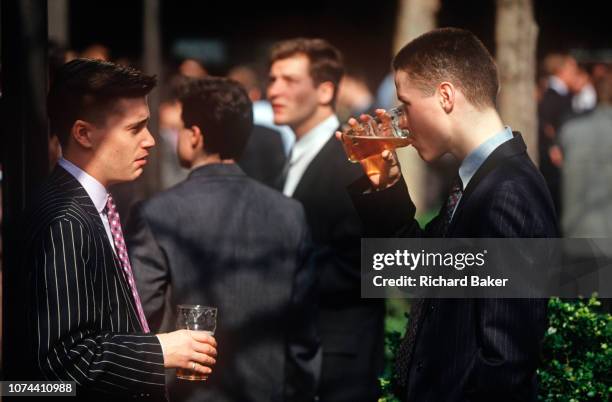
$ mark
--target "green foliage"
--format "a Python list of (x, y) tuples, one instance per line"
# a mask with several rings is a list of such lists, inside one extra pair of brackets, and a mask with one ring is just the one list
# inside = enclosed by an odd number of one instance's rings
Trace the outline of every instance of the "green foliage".
[(382, 377), (379, 379), (382, 390), (382, 396), (378, 402), (398, 402), (401, 400), (393, 394), (392, 378), (394, 374), (393, 365), (394, 359), (402, 337), (405, 331), (408, 317), (409, 303), (404, 299), (387, 299), (387, 312), (385, 322), (385, 369)]
[[(553, 297), (549, 302), (549, 327), (544, 338), (542, 363), (538, 371), (540, 385), (539, 400), (547, 402), (569, 402), (612, 401), (612, 315), (599, 311), (601, 303), (593, 297), (587, 301), (564, 301)], [(394, 395), (391, 383), (393, 376), (393, 360), (406, 326), (408, 303), (400, 299), (389, 299), (387, 303), (385, 354), (386, 365), (384, 374), (380, 379), (383, 395), (378, 402), (398, 402), (399, 398)]]
[(612, 394), (612, 316), (598, 311), (601, 302), (593, 297), (587, 301), (563, 301), (555, 297), (549, 301), (549, 327), (544, 340), (542, 365), (538, 371), (540, 382), (540, 400), (548, 402), (557, 401), (573, 402), (594, 401), (610, 401)]

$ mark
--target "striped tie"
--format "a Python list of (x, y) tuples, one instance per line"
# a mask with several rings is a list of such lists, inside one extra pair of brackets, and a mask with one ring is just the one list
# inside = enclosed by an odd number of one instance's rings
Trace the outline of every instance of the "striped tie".
[[(398, 395), (404, 395), (406, 390), (407, 382), (413, 355), (417, 334), (424, 311), (427, 307), (427, 300), (420, 298), (412, 300), (409, 322), (407, 324), (406, 333), (400, 344), (396, 353), (394, 386)], [(444, 214), (443, 226), (439, 235), (446, 236), (451, 221), (456, 207), (461, 198), (463, 191), (462, 182), (458, 174), (453, 182), (449, 195), (442, 211)]]
[(444, 229), (442, 233), (445, 237), (453, 217), (456, 207), (460, 200), (463, 192), (462, 182), (458, 174), (453, 181), (453, 183), (443, 211), (444, 211)]
[(136, 287), (122, 231), (119, 215), (115, 204), (111, 195), (109, 193), (105, 210), (109, 221), (110, 229), (117, 254), (119, 258), (123, 271), (125, 277), (129, 285), (137, 310), (140, 321), (144, 332), (149, 332), (149, 328)]

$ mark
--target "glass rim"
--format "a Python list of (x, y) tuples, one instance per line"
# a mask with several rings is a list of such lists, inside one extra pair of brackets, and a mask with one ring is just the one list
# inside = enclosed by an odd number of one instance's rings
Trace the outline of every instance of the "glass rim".
[(212, 310), (217, 311), (217, 307), (208, 306), (197, 304), (179, 304), (178, 306), (177, 304), (177, 309), (186, 310)]
[(385, 109), (386, 113), (403, 113), (404, 111), (404, 106), (403, 104), (399, 104), (389, 109)]

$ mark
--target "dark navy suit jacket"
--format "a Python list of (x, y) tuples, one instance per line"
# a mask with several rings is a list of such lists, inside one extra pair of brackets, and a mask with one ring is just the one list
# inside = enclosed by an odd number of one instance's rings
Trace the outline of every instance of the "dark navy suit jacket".
[(205, 383), (178, 382), (170, 385), (170, 400), (209, 401), (308, 401), (313, 399), (320, 368), (320, 349), (315, 323), (315, 270), (311, 262), (310, 237), (303, 209), (299, 203), (250, 178), (235, 164), (211, 164), (194, 169), (187, 179), (136, 207), (127, 226), (128, 249), (145, 312), (152, 327), (165, 331), (173, 329), (175, 308), (179, 304), (199, 304), (218, 307), (218, 315), (216, 333), (219, 355), (213, 373)]
[[(424, 302), (423, 312), (418, 318), (418, 330), (411, 359), (407, 387), (401, 391), (408, 401), (430, 402), (507, 401), (530, 401), (536, 398), (536, 370), (541, 342), (547, 324), (546, 317), (547, 299), (429, 299)], [(487, 237), (557, 237), (558, 233), (553, 204), (543, 178), (526, 153), (526, 147), (519, 133), (515, 133), (514, 138), (500, 145), (485, 161), (473, 176), (464, 192), (448, 230), (443, 229), (444, 209), (422, 230), (414, 218), (416, 208), (409, 197), (405, 183), (401, 180), (394, 186), (384, 191), (363, 194), (363, 189), (369, 185), (366, 177), (352, 186), (353, 200), (362, 219), (368, 237), (453, 237), (464, 238)]]
[(385, 308), (383, 300), (361, 299), (360, 254), (362, 227), (359, 219), (345, 187), (361, 176), (362, 170), (358, 164), (349, 164), (341, 143), (331, 136), (309, 165), (296, 188), (293, 197), (303, 205), (317, 255), (316, 266), (319, 277), (320, 304), (318, 318), (323, 350), (323, 366), (321, 384), (318, 395), (322, 401), (345, 402), (366, 402), (378, 400), (379, 392), (378, 377), (382, 374), (384, 353), (384, 318)]

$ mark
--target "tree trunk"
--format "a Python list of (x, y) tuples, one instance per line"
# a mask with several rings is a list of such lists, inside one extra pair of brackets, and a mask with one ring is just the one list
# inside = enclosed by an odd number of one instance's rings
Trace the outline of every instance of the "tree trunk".
[[(437, 24), (436, 15), (440, 7), (440, 0), (398, 0), (398, 12), (393, 50), (394, 55), (406, 44), (411, 40), (422, 34), (435, 28)], [(420, 214), (424, 213), (426, 201), (425, 191), (426, 183), (426, 165), (420, 158), (413, 147), (398, 149), (398, 155), (402, 168), (402, 174), (410, 190), (411, 197), (417, 208), (417, 213)]]
[(528, 148), (528, 152), (533, 161), (537, 164), (537, 109), (535, 92), (536, 72), (536, 52), (538, 28), (534, 18), (532, 0), (497, 0), (496, 40), (497, 46), (497, 62), (499, 70), (501, 89), (498, 99), (499, 110), (504, 123), (521, 132)]

